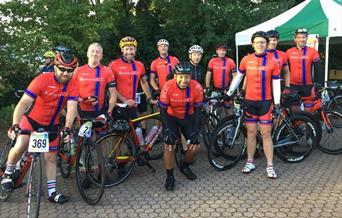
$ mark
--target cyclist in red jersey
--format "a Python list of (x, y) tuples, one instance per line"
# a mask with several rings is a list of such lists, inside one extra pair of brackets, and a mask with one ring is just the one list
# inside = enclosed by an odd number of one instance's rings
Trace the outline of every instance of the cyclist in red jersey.
[[(44, 153), (46, 174), (48, 187), (48, 200), (53, 203), (63, 203), (69, 200), (68, 197), (56, 192), (56, 154), (60, 139), (58, 134), (59, 116), (64, 106), (67, 104), (67, 109), (66, 122), (63, 131), (70, 134), (70, 129), (77, 113), (78, 90), (76, 81), (71, 79), (74, 71), (77, 67), (77, 58), (73, 56), (70, 52), (58, 52), (55, 57), (54, 62), (54, 72), (39, 75), (31, 82), (15, 109), (13, 116), (13, 124), (8, 133), (10, 138), (14, 139), (17, 133), (20, 129), (33, 131), (42, 130), (56, 133), (49, 134), (49, 146), (50, 152)], [(16, 139), (16, 143), (9, 153), (4, 177), (1, 183), (3, 190), (8, 191), (12, 191), (14, 187), (12, 179), (16, 164), (26, 149), (29, 142), (30, 136), (19, 134)], [(30, 110), (26, 110), (29, 106)], [(68, 136), (66, 140), (70, 138)]]
[(115, 78), (116, 82), (117, 96), (119, 101), (128, 105), (128, 109), (127, 112), (131, 119), (137, 118), (138, 114), (136, 106), (136, 95), (139, 81), (144, 92), (147, 98), (147, 102), (150, 103), (156, 104), (156, 101), (152, 100), (147, 80), (145, 76), (145, 69), (143, 63), (134, 59), (136, 52), (138, 43), (135, 38), (128, 36), (121, 39), (119, 44), (122, 53), (122, 57), (115, 60), (110, 63), (109, 67), (113, 74)]
[[(94, 118), (102, 114), (106, 114), (109, 118), (110, 117), (114, 107), (116, 104), (116, 96), (117, 98), (115, 80), (113, 75), (108, 68), (104, 66), (100, 63), (102, 59), (103, 55), (103, 50), (102, 46), (98, 43), (93, 43), (89, 45), (87, 53), (88, 60), (88, 64), (81, 66), (75, 73), (74, 77), (78, 83), (80, 101), (79, 106), (79, 113), (81, 117), (92, 117)], [(82, 99), (90, 97), (91, 96), (96, 96), (97, 101), (89, 103), (82, 102)], [(105, 105), (105, 100), (107, 86), (110, 96), (108, 105)], [(97, 128), (96, 131), (99, 134), (105, 134), (106, 132), (100, 128)]]
[[(236, 72), (236, 66), (234, 62), (231, 58), (226, 57), (227, 50), (227, 46), (223, 43), (221, 43), (215, 46), (217, 56), (211, 59), (208, 64), (208, 68), (207, 73), (205, 79), (205, 88), (206, 86), (205, 93), (208, 98), (212, 90), (217, 91), (222, 91), (228, 88), (230, 84), (232, 78), (235, 76)], [(231, 101), (225, 101), (224, 107), (228, 109), (232, 108), (231, 107)], [(213, 76), (213, 89), (210, 88), (210, 85), (211, 79)]]
[(267, 49), (267, 54), (275, 58), (277, 62), (282, 73), (282, 78), (284, 82), (284, 86), (286, 90), (288, 90), (290, 85), (290, 73), (288, 63), (288, 59), (286, 53), (282, 51), (276, 49), (279, 41), (280, 36), (278, 31), (274, 30), (271, 30), (267, 32), (267, 33), (269, 40), (268, 46)]
[(174, 70), (175, 78), (168, 81), (164, 84), (160, 97), (160, 112), (163, 128), (163, 135), (165, 144), (164, 155), (164, 159), (167, 176), (165, 184), (165, 188), (168, 190), (174, 190), (175, 182), (173, 171), (174, 165), (174, 150), (179, 138), (179, 131), (180, 129), (187, 142), (187, 148), (181, 168), (181, 172), (186, 175), (187, 179), (193, 180), (198, 177), (190, 170), (189, 166), (193, 161), (195, 155), (199, 148), (199, 134), (201, 127), (201, 107), (203, 99), (203, 90), (200, 84), (196, 81), (191, 79), (191, 67), (189, 62), (183, 62), (176, 65)]
[(246, 91), (244, 103), (245, 113), (245, 122), (247, 130), (247, 162), (242, 170), (243, 173), (249, 173), (255, 169), (254, 158), (256, 147), (257, 121), (260, 123), (260, 129), (263, 141), (263, 147), (267, 162), (266, 172), (269, 178), (276, 178), (277, 175), (273, 167), (273, 145), (271, 135), (273, 100), (276, 107), (279, 107), (281, 91), (279, 66), (276, 60), (266, 54), (266, 50), (268, 42), (268, 38), (265, 32), (260, 31), (253, 34), (251, 40), (255, 53), (245, 56), (241, 61), (237, 75), (233, 80), (227, 95), (231, 96), (236, 88), (238, 87), (244, 76), (246, 76)]
[[(157, 43), (157, 48), (159, 52), (159, 57), (154, 60), (151, 64), (150, 71), (150, 83), (152, 87), (156, 93), (160, 93), (160, 91), (167, 80), (167, 76), (172, 73), (173, 70), (175, 65), (179, 63), (179, 61), (177, 57), (172, 56), (168, 54), (169, 44), (169, 42), (165, 39), (160, 39)], [(156, 77), (158, 78), (158, 84), (157, 86)]]
[[(323, 75), (322, 68), (319, 55), (317, 51), (313, 48), (306, 46), (307, 41), (308, 37), (308, 33), (307, 29), (300, 28), (295, 31), (294, 36), (295, 47), (291, 48), (286, 51), (290, 66), (290, 85), (292, 90), (296, 90), (300, 96), (305, 97), (315, 97), (315, 90), (312, 77), (312, 67), (314, 67), (315, 75), (315, 79), (318, 83), (315, 86), (321, 86), (319, 83), (321, 83), (323, 79)], [(310, 112), (310, 108), (313, 107), (314, 103), (312, 100), (307, 99), (303, 101), (305, 110)], [(298, 110), (298, 106), (296, 109)]]

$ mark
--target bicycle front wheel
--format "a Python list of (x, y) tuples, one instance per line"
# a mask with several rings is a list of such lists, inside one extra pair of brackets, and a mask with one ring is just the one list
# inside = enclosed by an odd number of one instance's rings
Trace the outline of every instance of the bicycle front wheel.
[(84, 143), (81, 147), (77, 156), (76, 169), (76, 178), (77, 186), (82, 197), (85, 202), (91, 205), (95, 205), (100, 201), (102, 197), (104, 192), (105, 182), (105, 173), (104, 160), (100, 148), (90, 141), (86, 142), (88, 143)]
[(241, 125), (238, 129), (237, 125), (236, 118), (233, 116), (225, 122), (218, 125), (213, 134), (209, 145), (208, 152), (208, 158), (209, 162), (213, 168), (220, 171), (227, 170), (235, 166), (242, 157), (246, 150), (246, 142), (247, 134), (246, 129)]
[(203, 120), (202, 133), (202, 137), (205, 145), (208, 150), (210, 139), (215, 129), (215, 128), (219, 121), (218, 117), (212, 113), (208, 113), (204, 112), (203, 115)]
[(308, 157), (311, 153), (315, 145), (317, 145), (317, 139), (315, 129), (315, 125), (313, 121), (309, 118), (305, 116), (301, 115), (294, 115), (286, 119), (289, 122), (283, 122), (277, 129), (275, 133), (274, 144), (275, 152), (279, 157), (282, 160), (286, 162), (293, 163), (302, 161)]
[(327, 111), (335, 111), (341, 114), (342, 114), (342, 95), (337, 95), (339, 96), (336, 96), (330, 100), (327, 106)]
[(135, 164), (135, 160), (136, 150), (135, 145), (132, 139), (125, 134), (122, 134), (114, 132), (106, 135), (98, 139), (95, 143), (102, 147), (101, 148), (104, 158), (105, 162), (105, 166), (106, 182), (105, 187), (111, 187), (119, 184), (123, 182), (129, 176), (133, 169)]
[(328, 111), (326, 113), (328, 120), (331, 123), (332, 129), (327, 128), (327, 126), (323, 126), (323, 132), (322, 141), (324, 142), (319, 145), (319, 149), (324, 152), (330, 154), (338, 154), (342, 153), (342, 145), (339, 141), (342, 136), (342, 114), (338, 112), (334, 111)]
[(42, 192), (42, 159), (41, 154), (32, 154), (32, 161), (30, 166), (26, 189), (25, 193), (27, 197), (27, 217), (39, 217), (40, 203)]

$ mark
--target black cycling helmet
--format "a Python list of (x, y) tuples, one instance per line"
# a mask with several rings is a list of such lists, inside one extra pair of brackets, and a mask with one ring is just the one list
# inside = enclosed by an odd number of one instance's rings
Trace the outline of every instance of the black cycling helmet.
[(254, 33), (251, 38), (251, 42), (253, 43), (255, 38), (257, 37), (261, 37), (265, 39), (266, 39), (267, 43), (269, 42), (268, 36), (266, 32), (262, 31), (258, 31)]
[(191, 64), (188, 62), (180, 62), (179, 64), (175, 65), (174, 70), (176, 75), (177, 74), (191, 74)]
[(219, 43), (215, 46), (215, 50), (219, 49), (219, 48), (227, 50), (228, 48), (226, 44), (224, 43)]
[(307, 29), (305, 28), (300, 28), (296, 29), (296, 31), (294, 32), (294, 36), (296, 36), (298, 34), (303, 34), (308, 35), (309, 34)]
[(67, 48), (63, 46), (57, 46), (52, 50), (56, 52), (56, 55), (54, 61), (54, 65), (61, 65), (66, 67), (70, 67), (74, 68), (77, 67), (78, 63), (78, 61), (76, 57), (71, 53), (70, 49)]
[(274, 38), (279, 39), (280, 38), (279, 33), (278, 31), (274, 30), (271, 30), (267, 31), (267, 34), (268, 38)]

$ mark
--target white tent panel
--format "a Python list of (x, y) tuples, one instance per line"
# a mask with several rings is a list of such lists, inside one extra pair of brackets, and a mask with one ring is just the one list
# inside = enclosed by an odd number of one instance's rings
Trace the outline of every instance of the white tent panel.
[(334, 1), (330, 0), (320, 0), (322, 8), (327, 17), (329, 21), (329, 25), (328, 34), (330, 37), (338, 36), (342, 36), (342, 9), (341, 5), (340, 5)]
[(310, 1), (304, 1), (298, 5), (279, 15), (265, 22), (258, 25), (245, 30), (237, 33), (235, 35), (236, 46), (245, 45), (251, 44), (250, 40), (253, 33), (257, 31), (266, 31), (274, 29), (279, 26), (280, 26), (285, 23), (294, 16), (302, 10)]

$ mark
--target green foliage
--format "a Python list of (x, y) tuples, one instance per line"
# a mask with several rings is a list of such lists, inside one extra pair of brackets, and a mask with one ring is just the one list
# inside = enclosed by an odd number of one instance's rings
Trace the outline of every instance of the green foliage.
[(5, 129), (11, 126), (13, 112), (15, 108), (15, 106), (14, 105), (10, 105), (5, 107), (0, 108), (0, 122), (1, 124), (0, 129)]
[(204, 66), (214, 53), (214, 45), (219, 42), (225, 42), (232, 50), (229, 54), (234, 57), (234, 45), (235, 33), (264, 21), (290, 8), (301, 1), (297, 0), (280, 1), (276, 0), (242, 1), (226, 0), (141, 0), (136, 4), (131, 0), (78, 1), (74, 0), (12, 0), (0, 5), (0, 109), (16, 103), (17, 99), (13, 96), (14, 89), (25, 88), (37, 73), (38, 66), (42, 64), (40, 55), (54, 46), (61, 44), (71, 48), (79, 59), (81, 65), (86, 63), (86, 52), (88, 45), (96, 40), (104, 46), (104, 56), (103, 63), (107, 64), (112, 60), (120, 56), (120, 50), (118, 44), (121, 37), (131, 35), (137, 38), (139, 44), (137, 58), (143, 62), (148, 72), (151, 61), (158, 56), (155, 44), (159, 38), (166, 38), (171, 42), (170, 53), (182, 60), (188, 58), (187, 50), (193, 44), (200, 44), (206, 50), (202, 62)]

